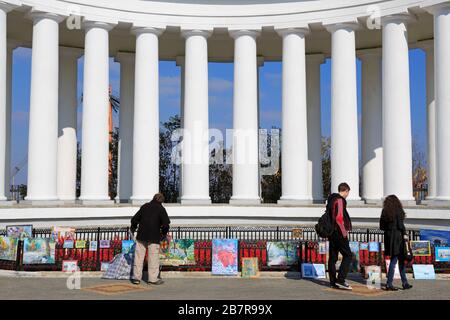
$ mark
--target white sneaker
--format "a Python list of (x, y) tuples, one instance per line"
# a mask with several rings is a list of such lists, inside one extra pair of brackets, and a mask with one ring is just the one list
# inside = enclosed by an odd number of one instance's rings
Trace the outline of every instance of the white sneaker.
[(341, 289), (348, 290), (352, 290), (352, 287), (347, 283), (346, 282), (342, 283), (336, 282), (336, 286), (340, 288)]

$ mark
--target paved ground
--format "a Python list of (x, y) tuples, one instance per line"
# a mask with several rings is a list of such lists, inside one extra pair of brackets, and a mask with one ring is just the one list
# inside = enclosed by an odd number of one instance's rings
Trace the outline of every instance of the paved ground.
[[(245, 300), (310, 299), (395, 299), (408, 300), (412, 299), (427, 300), (433, 299), (450, 300), (450, 279), (430, 280), (410, 280), (415, 287), (409, 291), (387, 292), (380, 290), (369, 290), (364, 284), (364, 280), (356, 278), (349, 282), (361, 293), (330, 289), (327, 282), (282, 278), (266, 278), (252, 279), (230, 278), (167, 278), (165, 283), (161, 286), (150, 286), (146, 284), (141, 284), (138, 291), (126, 281), (103, 280), (96, 278), (81, 278), (81, 289), (68, 290), (66, 278), (32, 278), (0, 277), (0, 300), (15, 299), (29, 299), (33, 300), (46, 299), (136, 299), (141, 300), (148, 299), (155, 300), (159, 299), (190, 300), (207, 300), (222, 299)], [(114, 288), (121, 290), (131, 286), (133, 291), (125, 292), (96, 292), (91, 290), (100, 289), (105, 285), (118, 285), (122, 285)]]

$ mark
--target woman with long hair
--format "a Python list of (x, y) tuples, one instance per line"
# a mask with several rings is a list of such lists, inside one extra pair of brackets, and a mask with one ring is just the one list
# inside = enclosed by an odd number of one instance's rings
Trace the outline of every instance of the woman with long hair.
[(385, 256), (390, 256), (390, 261), (389, 270), (387, 270), (387, 277), (386, 290), (391, 291), (399, 290), (393, 286), (393, 279), (396, 265), (398, 261), (400, 274), (401, 276), (402, 286), (404, 290), (412, 288), (412, 286), (408, 283), (406, 275), (405, 256), (404, 248), (405, 243), (408, 239), (404, 222), (406, 214), (400, 201), (395, 195), (389, 195), (384, 201), (380, 221), (380, 229), (384, 231)]

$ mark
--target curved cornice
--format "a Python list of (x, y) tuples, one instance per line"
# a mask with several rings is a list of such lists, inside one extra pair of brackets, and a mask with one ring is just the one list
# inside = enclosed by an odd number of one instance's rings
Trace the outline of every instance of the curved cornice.
[(410, 9), (419, 10), (426, 10), (427, 6), (442, 3), (449, 3), (449, 1), (427, 0), (324, 0), (277, 3), (232, 5), (218, 5), (175, 3), (171, 2), (131, 0), (124, 1), (118, 0), (3, 0), (3, 2), (20, 3), (22, 7), (68, 16), (73, 13), (78, 14), (89, 20), (98, 21), (114, 24), (121, 23), (131, 24), (135, 26), (160, 28), (173, 27), (178, 27), (182, 29), (223, 28), (240, 29), (259, 29), (265, 27), (272, 27), (276, 29), (291, 28), (306, 28), (311, 25), (330, 25), (336, 23), (343, 23), (363, 21), (370, 16), (377, 15), (384, 16), (409, 13)]

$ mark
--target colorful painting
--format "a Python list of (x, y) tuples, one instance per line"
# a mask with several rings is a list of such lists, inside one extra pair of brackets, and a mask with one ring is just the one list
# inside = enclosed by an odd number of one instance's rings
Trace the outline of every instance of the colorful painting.
[(413, 269), (414, 279), (419, 280), (435, 280), (436, 277), (435, 274), (434, 266), (431, 264), (425, 265), (413, 264)]
[(162, 264), (167, 265), (177, 266), (182, 265), (190, 265), (195, 264), (195, 257), (194, 250), (195, 244), (194, 240), (190, 239), (176, 239), (171, 241), (167, 250), (163, 250), (161, 253), (161, 246), (160, 249), (160, 254), (164, 259), (162, 260)]
[(16, 261), (17, 257), (18, 238), (6, 236), (0, 236), (0, 260)]
[(65, 240), (63, 244), (63, 248), (68, 249), (73, 249), (74, 247), (74, 241), (72, 240)]
[(89, 244), (89, 251), (97, 251), (98, 243), (97, 241), (90, 241)]
[(101, 270), (102, 272), (106, 272), (108, 270), (110, 263), (108, 262), (101, 262)]
[(379, 246), (379, 242), (369, 242), (369, 252), (379, 252), (380, 250)]
[(299, 228), (293, 228), (292, 231), (292, 238), (296, 238), (300, 239), (303, 238), (303, 230)]
[(99, 247), (101, 249), (105, 249), (110, 248), (110, 240), (100, 240)]
[(75, 248), (80, 249), (84, 249), (86, 246), (86, 241), (84, 240), (77, 240), (75, 243)]
[(7, 226), (6, 229), (6, 234), (8, 237), (17, 238), (20, 240), (24, 240), (26, 238), (31, 238), (33, 235), (33, 226), (31, 225), (17, 225), (15, 226)]
[(238, 239), (212, 239), (212, 275), (238, 275)]
[(259, 272), (258, 258), (254, 257), (245, 257), (243, 258), (242, 259), (242, 271), (241, 276), (244, 278), (255, 278), (259, 277), (260, 273)]
[(122, 254), (130, 254), (134, 253), (135, 247), (135, 242), (132, 240), (122, 240)]
[(302, 277), (304, 278), (325, 279), (326, 279), (326, 275), (325, 266), (324, 264), (318, 264), (304, 263), (301, 265), (301, 269)]
[(367, 242), (361, 242), (360, 245), (360, 250), (367, 250), (369, 249), (368, 245), (369, 246)]
[(50, 238), (25, 238), (24, 241), (23, 260), (23, 264), (55, 264), (55, 240)]
[(318, 245), (319, 254), (328, 254), (328, 241), (321, 241), (318, 243), (319, 247)]
[(160, 263), (160, 264), (165, 265), (170, 265), (168, 261), (169, 257), (169, 251), (171, 243), (171, 238), (165, 237), (160, 241), (159, 253)]
[(74, 272), (78, 271), (78, 261), (76, 260), (63, 260), (62, 263), (62, 271), (65, 272)]
[(360, 267), (359, 242), (354, 241), (350, 241), (349, 244), (352, 254), (352, 260), (350, 268), (350, 272), (360, 272)]
[[(399, 270), (398, 262), (397, 261), (394, 272), (394, 278), (392, 279), (401, 279), (400, 273)], [(386, 274), (388, 273), (390, 264), (390, 259), (385, 259), (386, 267)]]
[(76, 229), (71, 227), (63, 227), (54, 226), (52, 229), (51, 237), (55, 240), (59, 242), (63, 242), (67, 240), (70, 240), (75, 241), (75, 233)]
[(431, 251), (430, 242), (428, 241), (410, 241), (412, 253), (413, 253), (413, 256), (431, 256)]
[(422, 240), (430, 241), (433, 245), (438, 246), (450, 246), (450, 231), (446, 230), (434, 230), (422, 229), (424, 230), (420, 230), (420, 240), (424, 241)]
[(298, 260), (297, 251), (297, 242), (267, 242), (267, 252), (268, 262), (267, 262), (269, 266), (284, 266), (291, 265), (295, 264)]
[(435, 247), (435, 260), (438, 262), (450, 262), (450, 247)]
[(381, 267), (375, 265), (365, 266), (365, 275), (367, 279), (371, 282), (381, 281), (382, 276)]

